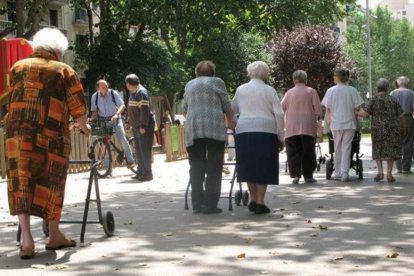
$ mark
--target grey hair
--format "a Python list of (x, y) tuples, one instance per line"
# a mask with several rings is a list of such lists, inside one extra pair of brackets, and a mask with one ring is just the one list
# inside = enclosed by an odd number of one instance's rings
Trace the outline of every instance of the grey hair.
[(265, 80), (268, 76), (270, 70), (268, 65), (265, 62), (261, 61), (257, 61), (250, 63), (247, 67), (247, 71), (248, 75), (251, 79), (256, 78), (263, 80)]
[(292, 77), (294, 81), (295, 80), (298, 81), (302, 83), (306, 83), (307, 81), (307, 73), (305, 71), (301, 70), (297, 70), (293, 73)]
[(397, 79), (397, 84), (398, 82), (399, 87), (404, 87), (404, 88), (408, 87), (409, 82), (409, 78), (405, 76), (402, 76)]
[(387, 92), (389, 89), (390, 85), (388, 80), (384, 78), (380, 78), (377, 83), (377, 91), (380, 92)]
[(52, 28), (43, 28), (36, 33), (33, 38), (33, 46), (35, 51), (41, 49), (50, 50), (61, 53), (63, 55), (68, 48), (68, 41), (66, 37), (60, 30)]

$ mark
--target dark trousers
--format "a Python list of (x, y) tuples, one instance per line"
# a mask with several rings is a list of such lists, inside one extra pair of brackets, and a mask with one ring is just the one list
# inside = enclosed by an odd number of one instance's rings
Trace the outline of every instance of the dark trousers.
[(298, 136), (293, 136), (286, 139), (285, 140), (287, 156), (289, 170), (291, 178), (300, 178), (303, 173), (304, 179), (309, 179), (313, 177), (313, 173), (316, 167), (316, 155), (315, 148), (316, 138), (311, 136), (305, 135), (296, 135)]
[(400, 119), (404, 121), (402, 123), (404, 128), (403, 135), (401, 138), (402, 144), (402, 160), (397, 160), (396, 165), (397, 169), (401, 171), (410, 171), (411, 169), (411, 165), (413, 157), (414, 135), (414, 120), (412, 116), (411, 115), (407, 115)]
[(136, 160), (138, 164), (138, 174), (144, 176), (152, 176), (152, 150), (154, 134), (154, 125), (150, 123), (150, 127), (147, 130), (145, 134), (141, 134), (138, 128), (133, 128), (134, 143), (135, 149)]
[(221, 194), (221, 183), (224, 154), (224, 142), (211, 139), (195, 139), (193, 145), (187, 148), (189, 155), (191, 192), (193, 209), (198, 209), (203, 205), (209, 208), (216, 208)]

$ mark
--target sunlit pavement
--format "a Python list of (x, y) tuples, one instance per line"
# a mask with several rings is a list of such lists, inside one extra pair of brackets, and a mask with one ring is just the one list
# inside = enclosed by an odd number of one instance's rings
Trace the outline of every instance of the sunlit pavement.
[[(166, 163), (164, 155), (156, 156), (154, 168), (155, 181), (144, 183), (137, 183), (130, 179), (131, 173), (126, 169), (116, 169), (112, 178), (99, 180), (104, 211), (110, 210), (114, 213), (116, 221), (116, 235), (107, 239), (101, 225), (87, 225), (85, 244), (69, 250), (44, 251), (45, 239), (39, 219), (33, 219), (33, 231), (36, 239), (37, 253), (35, 259), (24, 261), (17, 258), (16, 233), (16, 218), (8, 215), (6, 181), (0, 180), (0, 275), (7, 275), (247, 275), (414, 275), (414, 176), (395, 175), (398, 182), (391, 184), (374, 182), (375, 171), (374, 164), (370, 159), (371, 152), (370, 139), (364, 138), (361, 145), (364, 156), (364, 181), (359, 181), (353, 172), (351, 182), (325, 181), (325, 166), (315, 175), (319, 183), (291, 185), (289, 177), (285, 173), (285, 156), (281, 155), (280, 175), (282, 185), (270, 187), (267, 196), (267, 204), (274, 212), (270, 215), (259, 216), (249, 213), (246, 207), (235, 206), (232, 212), (228, 211), (228, 199), (223, 198), (219, 203), (225, 212), (218, 215), (200, 215), (184, 210), (184, 192), (188, 179), (188, 161)], [(81, 220), (88, 174), (69, 175), (63, 219)], [(67, 234), (79, 240), (80, 225), (66, 224), (62, 228)], [(96, 205), (91, 205), (90, 219), (96, 219)], [(227, 180), (223, 184), (223, 197), (228, 195), (229, 186)], [(398, 253), (397, 258), (386, 258), (391, 253)], [(323, 144), (323, 152), (327, 154), (327, 145)]]

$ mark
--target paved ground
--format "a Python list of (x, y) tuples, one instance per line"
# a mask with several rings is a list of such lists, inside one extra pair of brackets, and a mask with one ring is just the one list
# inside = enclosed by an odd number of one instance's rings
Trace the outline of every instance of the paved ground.
[[(226, 211), (219, 215), (196, 215), (184, 210), (183, 192), (187, 181), (188, 162), (165, 163), (162, 156), (157, 156), (155, 166), (156, 181), (139, 185), (129, 179), (130, 173), (125, 169), (117, 169), (113, 178), (100, 181), (104, 209), (113, 211), (116, 217), (116, 236), (107, 239), (99, 225), (88, 225), (85, 244), (74, 249), (48, 252), (43, 249), (45, 239), (42, 233), (40, 220), (33, 219), (33, 230), (36, 237), (37, 255), (33, 260), (23, 261), (16, 257), (16, 218), (8, 216), (5, 180), (0, 182), (0, 275), (54, 275), (58, 272), (67, 275), (284, 275), (390, 275), (414, 275), (414, 176), (397, 176), (397, 183), (392, 185), (372, 182), (375, 169), (370, 159), (369, 139), (364, 139), (362, 145), (364, 155), (365, 180), (360, 182), (356, 178), (345, 184), (324, 179), (324, 169), (315, 175), (319, 180), (318, 184), (293, 186), (289, 184), (289, 179), (281, 166), (281, 185), (270, 188), (267, 198), (268, 205), (275, 211), (270, 215), (258, 216), (250, 214), (245, 207), (235, 207), (233, 212), (227, 211), (228, 200), (222, 199), (220, 205)], [(64, 219), (79, 219), (83, 211), (87, 174), (78, 174), (69, 176), (64, 214)], [(66, 224), (63, 229), (71, 236), (79, 238), (80, 225)], [(394, 251), (400, 255), (392, 260), (386, 256)], [(227, 193), (228, 187), (227, 181), (222, 190)], [(90, 218), (97, 217), (94, 208)], [(327, 145), (323, 145), (325, 154)]]

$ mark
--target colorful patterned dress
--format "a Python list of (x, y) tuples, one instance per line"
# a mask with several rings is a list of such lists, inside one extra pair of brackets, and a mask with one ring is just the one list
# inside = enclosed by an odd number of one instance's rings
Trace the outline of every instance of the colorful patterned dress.
[(13, 67), (11, 71), (10, 101), (8, 108), (9, 112), (6, 121), (6, 153), (9, 207), (11, 215), (28, 214), (40, 217), (49, 221), (56, 221), (60, 220), (62, 210), (71, 143), (69, 133), (69, 117), (77, 118), (83, 116), (87, 112), (82, 85), (74, 70), (69, 66), (59, 61), (53, 52), (42, 50), (34, 53), (30, 58), (19, 61)]
[(399, 122), (399, 117), (403, 112), (401, 107), (393, 97), (382, 92), (377, 94), (369, 103), (365, 111), (371, 116), (371, 126), (372, 132), (371, 136), (372, 140), (372, 156), (373, 160), (397, 160), (401, 158), (401, 140)]

